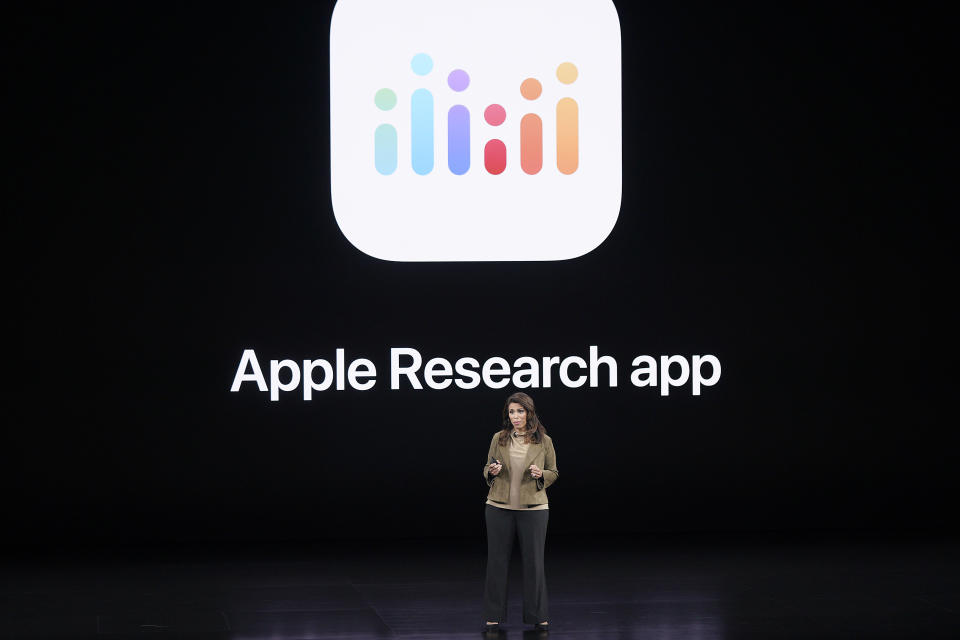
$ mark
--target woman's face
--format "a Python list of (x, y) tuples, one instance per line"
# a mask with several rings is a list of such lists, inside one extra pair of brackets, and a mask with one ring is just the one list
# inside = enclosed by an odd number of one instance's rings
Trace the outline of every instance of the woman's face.
[(527, 418), (526, 410), (521, 404), (512, 402), (508, 406), (508, 416), (514, 428), (520, 430), (525, 429)]

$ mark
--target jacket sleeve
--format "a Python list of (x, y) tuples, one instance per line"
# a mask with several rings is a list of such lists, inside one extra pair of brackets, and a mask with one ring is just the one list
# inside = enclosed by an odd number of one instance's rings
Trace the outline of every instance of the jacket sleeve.
[(491, 440), (490, 446), (487, 455), (485, 464), (483, 468), (483, 476), (489, 488), (491, 486), (497, 476), (489, 474), (490, 459), (493, 457), (496, 450), (497, 441), (499, 433), (495, 433)]
[(551, 439), (545, 441), (545, 453), (543, 473), (541, 477), (536, 479), (537, 486), (537, 490), (542, 490), (551, 485), (557, 480), (559, 473), (558, 473), (555, 450)]

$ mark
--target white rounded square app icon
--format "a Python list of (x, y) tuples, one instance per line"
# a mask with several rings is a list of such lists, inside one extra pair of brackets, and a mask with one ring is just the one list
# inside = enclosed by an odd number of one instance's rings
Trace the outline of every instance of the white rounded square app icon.
[(330, 36), (331, 196), (336, 221), (348, 240), (367, 255), (391, 261), (538, 261), (576, 258), (598, 247), (613, 229), (620, 211), (622, 181), (621, 76), (620, 23), (611, 0), (340, 0), (333, 11)]

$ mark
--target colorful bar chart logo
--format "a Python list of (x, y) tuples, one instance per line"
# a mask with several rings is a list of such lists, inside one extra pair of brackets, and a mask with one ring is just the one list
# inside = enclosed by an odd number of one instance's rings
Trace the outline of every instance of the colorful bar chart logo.
[(611, 0), (339, 0), (334, 8), (330, 33), (330, 193), (335, 220), (346, 239), (366, 255), (393, 261), (531, 261), (572, 259), (597, 248), (613, 230), (619, 216), (622, 183), (621, 34), (616, 8)]
[[(411, 167), (417, 175), (426, 175), (434, 171), (435, 104), (434, 95), (426, 88), (417, 88), (410, 97), (410, 128)], [(556, 168), (561, 174), (570, 175), (577, 171), (579, 164), (579, 105), (573, 97), (563, 97), (555, 104), (556, 148)], [(454, 104), (447, 110), (447, 167), (452, 174), (464, 176), (470, 169), (471, 131), (471, 110), (463, 104)], [(543, 169), (543, 119), (536, 113), (527, 113), (521, 116), (520, 133), (518, 144), (521, 170), (528, 175), (537, 175)], [(374, 131), (374, 168), (382, 175), (391, 175), (398, 169), (399, 135), (397, 125), (380, 123)], [(484, 143), (483, 165), (488, 174), (502, 174), (507, 168), (507, 145), (501, 138), (491, 138)], [(454, 92), (462, 93), (470, 87), (470, 76), (466, 70), (458, 68), (450, 72), (446, 80), (447, 87)], [(397, 95), (391, 88), (380, 88), (372, 98), (378, 109), (388, 113), (397, 106)], [(492, 103), (483, 109), (483, 119), (488, 126), (497, 127), (503, 124), (508, 116), (502, 104)], [(533, 102), (542, 96), (542, 86), (538, 78), (528, 77), (519, 84), (519, 93), (525, 100)], [(411, 72), (419, 76), (428, 76), (434, 69), (433, 59), (427, 53), (417, 53), (411, 60)], [(563, 62), (556, 68), (556, 80), (565, 85), (572, 85), (577, 79), (579, 72), (574, 62)]]

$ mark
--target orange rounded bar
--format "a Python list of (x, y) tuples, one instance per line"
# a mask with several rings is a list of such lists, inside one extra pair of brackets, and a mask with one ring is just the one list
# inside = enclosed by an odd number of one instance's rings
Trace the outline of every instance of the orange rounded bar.
[(521, 121), (521, 167), (524, 172), (531, 175), (536, 174), (542, 169), (543, 153), (543, 130), (541, 118), (534, 114), (526, 114)]
[(578, 167), (579, 143), (578, 118), (578, 103), (571, 98), (562, 98), (557, 105), (557, 165), (560, 172), (568, 175), (574, 173)]

